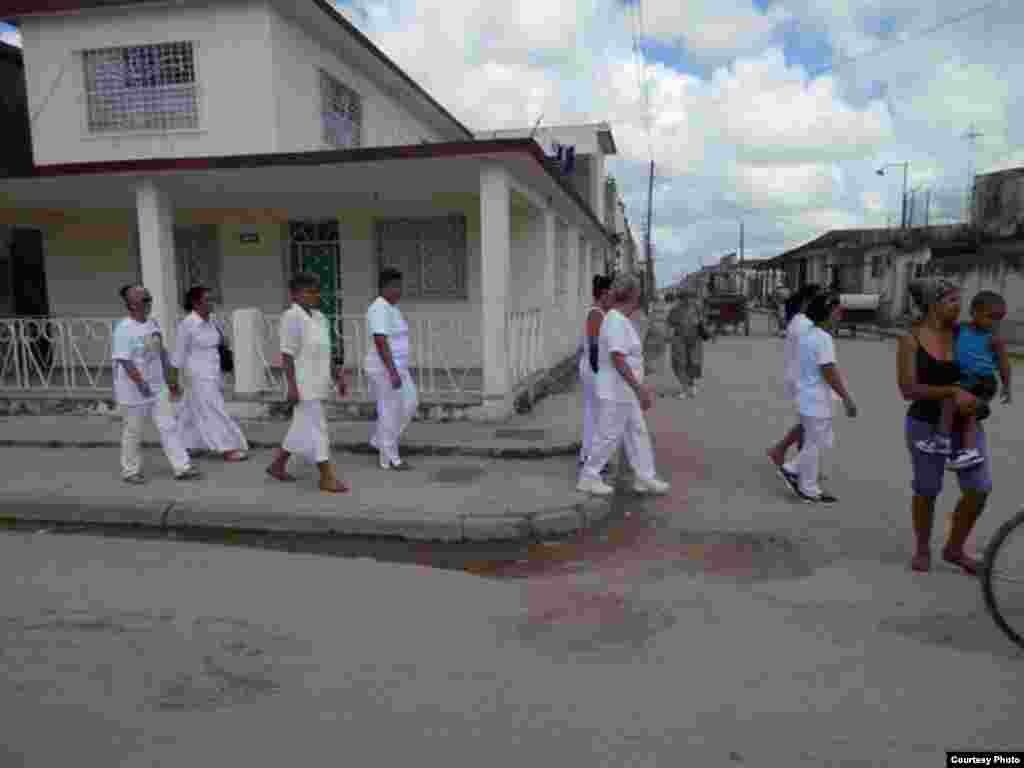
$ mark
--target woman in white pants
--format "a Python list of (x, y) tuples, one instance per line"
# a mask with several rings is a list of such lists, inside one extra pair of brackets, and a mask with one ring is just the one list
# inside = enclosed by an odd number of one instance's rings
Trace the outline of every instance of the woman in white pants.
[(581, 448), (578, 460), (581, 468), (590, 452), (593, 435), (596, 412), (596, 376), (599, 369), (599, 335), (604, 316), (611, 307), (610, 278), (604, 275), (594, 275), (592, 283), (592, 292), (594, 304), (588, 310), (578, 349), (578, 369), (583, 395), (583, 411)]
[(656, 476), (653, 450), (644, 414), (653, 404), (653, 393), (642, 381), (644, 372), (643, 345), (629, 317), (638, 306), (640, 298), (640, 283), (633, 275), (621, 275), (614, 280), (611, 290), (613, 306), (605, 316), (599, 335), (599, 368), (596, 379), (597, 410), (598, 418), (590, 453), (581, 471), (577, 490), (597, 495), (609, 495), (615, 490), (601, 480), (601, 472), (620, 442), (624, 442), (626, 455), (635, 473), (634, 490), (640, 493), (666, 494), (671, 486)]
[(370, 306), (367, 313), (368, 348), (365, 366), (376, 401), (377, 422), (369, 443), (379, 451), (379, 464), (382, 469), (406, 470), (410, 467), (399, 455), (398, 440), (415, 415), (418, 407), (418, 394), (408, 369), (410, 344), (408, 325), (397, 306), (402, 294), (402, 273), (396, 269), (386, 268), (381, 270), (379, 278), (379, 296)]
[(173, 415), (170, 397), (179, 398), (180, 389), (175, 382), (167, 383), (169, 365), (160, 327), (150, 316), (152, 297), (143, 286), (125, 286), (120, 293), (130, 314), (115, 327), (113, 339), (114, 391), (123, 420), (121, 461), (123, 481), (133, 484), (142, 484), (147, 481), (143, 474), (140, 447), (144, 422), (152, 419), (159, 432), (161, 444), (177, 479), (188, 480), (200, 477), (200, 473), (192, 467)]
[(796, 392), (803, 433), (803, 446), (797, 459), (798, 475), (796, 493), (803, 500), (810, 503), (833, 504), (838, 501), (835, 496), (822, 490), (819, 484), (819, 464), (822, 450), (832, 447), (834, 440), (832, 412), (833, 391), (843, 401), (848, 417), (856, 417), (857, 409), (837, 365), (833, 338), (826, 329), (835, 323), (841, 312), (838, 296), (822, 293), (814, 297), (804, 312), (813, 326), (800, 337), (798, 350), (799, 374), (796, 383)]
[(194, 286), (187, 292), (184, 307), (189, 314), (179, 323), (172, 360), (174, 379), (182, 369), (188, 373), (190, 387), (179, 413), (179, 426), (186, 449), (191, 453), (202, 451), (218, 453), (226, 462), (246, 461), (248, 446), (246, 438), (237, 424), (227, 413), (222, 389), (223, 383), (218, 347), (223, 341), (222, 331), (211, 321), (211, 305), (208, 289), (202, 286)]

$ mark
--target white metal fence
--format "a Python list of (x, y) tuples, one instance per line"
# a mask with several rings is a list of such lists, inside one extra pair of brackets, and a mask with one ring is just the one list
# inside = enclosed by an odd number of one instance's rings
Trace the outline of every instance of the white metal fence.
[[(468, 325), (465, 319), (406, 316), (410, 331), (410, 371), (421, 395), (480, 395), (482, 390), (481, 360), (472, 351), (477, 347), (472, 342)], [(354, 395), (370, 396), (370, 388), (364, 365), (369, 343), (364, 315), (341, 315), (334, 318), (334, 330), (343, 346), (346, 369), (354, 372), (351, 390)], [(264, 315), (264, 337), (258, 350), (270, 391), (284, 393), (286, 386), (279, 347), (279, 334), (281, 315)]]
[[(99, 396), (109, 396), (112, 391), (112, 332), (120, 318), (54, 317), (50, 318), (0, 318), (0, 391), (53, 393), (94, 392)], [(410, 369), (421, 393), (429, 395), (481, 395), (483, 386), (479, 328), (468, 318), (418, 317), (406, 316), (410, 327)], [(549, 368), (570, 353), (579, 334), (578, 322), (558, 305), (507, 312), (505, 338), (510, 385), (514, 387), (534, 374)], [(354, 373), (353, 394), (369, 396), (369, 385), (363, 364), (369, 343), (364, 315), (343, 315), (335, 318), (335, 330), (344, 348), (346, 367)], [(256, 347), (266, 377), (268, 393), (283, 393), (285, 386), (279, 350), (280, 315), (268, 314), (264, 316), (263, 339)], [(215, 317), (232, 347), (235, 341), (229, 312)]]

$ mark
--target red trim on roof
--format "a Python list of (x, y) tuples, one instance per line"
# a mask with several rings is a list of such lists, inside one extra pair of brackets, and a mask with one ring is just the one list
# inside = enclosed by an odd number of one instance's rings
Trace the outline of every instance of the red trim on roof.
[(88, 162), (37, 166), (29, 171), (0, 178), (44, 178), (106, 174), (141, 174), (168, 171), (229, 170), (270, 167), (306, 167), (399, 160), (467, 157), (508, 154), (526, 154), (532, 157), (541, 167), (584, 212), (608, 239), (610, 235), (589, 206), (567, 180), (552, 167), (540, 146), (532, 139), (526, 138), (360, 148), (356, 149), (246, 155)]

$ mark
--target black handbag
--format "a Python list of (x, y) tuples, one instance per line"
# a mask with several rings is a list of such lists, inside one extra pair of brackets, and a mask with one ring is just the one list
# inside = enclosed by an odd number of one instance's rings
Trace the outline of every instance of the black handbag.
[(221, 341), (218, 345), (218, 350), (220, 369), (222, 373), (232, 373), (234, 369), (234, 364), (233, 351), (227, 346), (224, 335), (219, 326), (215, 324)]

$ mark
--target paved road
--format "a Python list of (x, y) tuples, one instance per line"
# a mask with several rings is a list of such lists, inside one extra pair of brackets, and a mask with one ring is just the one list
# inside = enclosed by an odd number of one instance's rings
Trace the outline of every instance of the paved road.
[[(829, 475), (842, 504), (826, 509), (791, 502), (762, 458), (765, 443), (789, 421), (772, 382), (782, 342), (757, 335), (720, 339), (707, 349), (708, 383), (698, 401), (659, 401), (652, 418), (660, 464), (674, 486), (671, 497), (628, 507), (629, 517), (598, 535), (539, 545), (513, 562), (470, 562), (468, 572), (194, 544), (9, 533), (0, 538), (0, 575), (5, 587), (0, 633), (0, 707), (5, 714), (0, 766), (332, 765), (353, 764), (644, 766), (943, 765), (946, 748), (1020, 749), (1021, 658), (984, 615), (976, 583), (947, 569), (917, 576), (908, 571), (908, 492), (891, 342), (842, 340), (838, 349), (864, 413), (856, 422), (841, 421)], [(983, 538), (1024, 499), (1011, 459), (1023, 451), (1024, 425), (1017, 409), (998, 411), (991, 430), (998, 489), (980, 531)]]

